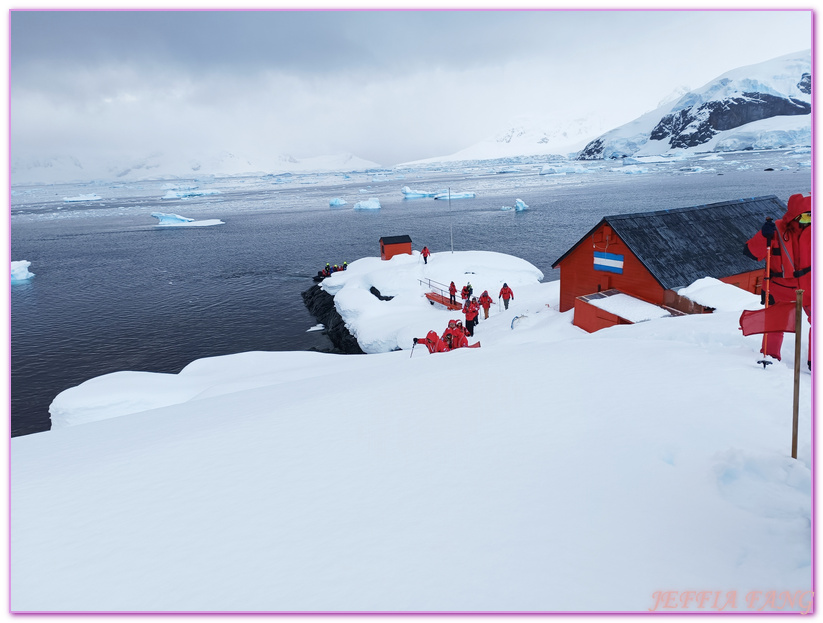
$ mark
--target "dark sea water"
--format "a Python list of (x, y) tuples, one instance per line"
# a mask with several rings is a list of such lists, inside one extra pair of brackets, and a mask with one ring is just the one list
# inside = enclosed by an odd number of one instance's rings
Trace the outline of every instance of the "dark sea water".
[[(647, 172), (623, 175), (619, 164), (587, 163), (593, 172), (556, 176), (538, 175), (540, 166), (498, 169), (488, 166), (432, 171), (317, 176), (267, 177), (190, 181), (191, 185), (218, 190), (219, 194), (175, 200), (163, 199), (170, 182), (26, 187), (12, 187), (11, 260), (30, 260), (34, 279), (11, 287), (11, 436), (49, 430), (48, 406), (59, 392), (96, 376), (122, 370), (176, 373), (194, 359), (247, 351), (330, 349), (331, 345), (322, 332), (306, 332), (316, 322), (303, 305), (301, 293), (313, 285), (312, 276), (325, 265), (379, 255), (379, 237), (408, 234), (417, 250), (426, 245), (435, 253), (449, 250), (453, 236), (455, 250), (490, 250), (522, 257), (542, 270), (547, 281), (560, 278), (550, 265), (605, 215), (673, 208), (773, 194), (785, 201), (791, 193), (811, 191), (810, 154), (749, 153), (729, 155), (722, 161), (642, 166)], [(219, 218), (226, 224), (210, 227), (158, 228), (151, 211), (178, 213), (197, 220)], [(404, 184), (419, 190), (475, 191), (476, 198), (445, 202), (429, 199), (405, 200), (399, 190)], [(355, 202), (378, 196), (382, 209), (375, 211), (352, 210)], [(97, 193), (102, 200), (66, 203), (62, 198)], [(530, 206), (526, 212), (503, 211), (518, 198)], [(348, 200), (344, 208), (329, 208), (332, 196)], [(702, 171), (682, 170), (699, 165)]]

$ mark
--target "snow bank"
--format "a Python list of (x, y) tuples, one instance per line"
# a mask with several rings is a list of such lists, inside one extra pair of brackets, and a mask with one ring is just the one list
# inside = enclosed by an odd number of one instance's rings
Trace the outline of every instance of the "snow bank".
[(11, 261), (10, 271), (12, 284), (25, 282), (32, 278), (35, 275), (28, 270), (31, 262), (24, 260), (19, 261)]
[[(365, 353), (387, 352), (399, 348), (411, 349), (413, 337), (423, 337), (432, 328), (441, 333), (450, 318), (459, 317), (459, 313), (434, 308), (423, 295), (437, 288), (438, 282), (445, 290), (453, 279), (459, 290), (469, 281), (473, 285), (475, 297), (487, 289), (496, 302), (503, 282), (514, 288), (516, 298), (521, 286), (537, 286), (543, 278), (542, 272), (524, 260), (500, 253), (480, 251), (467, 251), (451, 253), (433, 253), (425, 265), (416, 250), (412, 255), (397, 255), (386, 261), (376, 258), (363, 258), (351, 263), (346, 271), (336, 273), (323, 281), (321, 287), (335, 297), (335, 307)], [(389, 301), (381, 301), (369, 291), (374, 286), (382, 295), (394, 297)]]
[(152, 212), (151, 216), (158, 219), (157, 227), (182, 227), (180, 226), (197, 227), (210, 226), (224, 224), (224, 222), (218, 219), (196, 220), (176, 214), (156, 212)]
[(731, 311), (754, 310), (761, 308), (759, 296), (711, 277), (706, 277), (696, 281), (688, 287), (678, 290), (678, 294), (706, 307), (710, 307), (720, 311)]
[[(120, 373), (94, 379), (58, 397), (63, 410), (107, 416), (114, 409), (145, 409), (126, 416), (11, 439), (10, 606), (13, 611), (392, 611), (649, 612), (661, 591), (717, 590), (737, 597), (723, 613), (807, 609), (812, 573), (811, 377), (801, 376), (799, 459), (789, 458), (793, 338), (786, 336), (783, 359), (765, 371), (757, 364), (760, 336), (743, 337), (737, 327), (740, 310), (646, 321), (588, 334), (571, 325), (573, 312), (557, 312), (558, 282), (533, 284), (538, 275), (524, 267), (521, 276), (506, 277), (515, 292), (514, 310), (497, 310), (476, 328), (483, 347), (429, 356), (424, 349), (365, 356), (339, 356), (308, 352), (247, 353), (195, 361), (178, 374)], [(331, 278), (341, 294), (358, 282), (379, 281), (385, 292), (404, 296), (397, 272), (412, 272), (412, 255), (384, 262), (365, 257)], [(769, 606), (766, 591), (786, 592), (804, 599)], [(457, 268), (486, 265), (488, 258), (466, 252)], [(428, 267), (446, 267), (450, 254), (435, 253)], [(516, 266), (504, 257), (490, 266), (507, 272)], [(479, 290), (485, 275), (463, 273)], [(693, 602), (679, 611), (707, 613)]]
[(587, 301), (592, 305), (630, 321), (636, 323), (650, 320), (656, 318), (663, 318), (671, 315), (668, 311), (660, 307), (622, 293), (614, 295)]

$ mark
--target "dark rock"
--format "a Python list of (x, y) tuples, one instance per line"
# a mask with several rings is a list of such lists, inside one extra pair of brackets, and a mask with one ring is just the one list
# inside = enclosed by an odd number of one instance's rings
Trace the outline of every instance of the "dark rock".
[(588, 143), (580, 153), (577, 158), (579, 160), (594, 160), (601, 159), (603, 154), (604, 142), (602, 138), (598, 138)]
[(812, 113), (810, 104), (791, 98), (784, 98), (762, 93), (745, 93), (741, 96), (710, 101), (697, 106), (680, 110), (664, 116), (650, 134), (650, 140), (663, 140), (667, 138), (672, 148), (685, 148), (697, 146), (707, 142), (720, 131), (730, 130), (752, 122), (777, 116), (804, 115)]
[(807, 94), (811, 94), (811, 75), (808, 73), (803, 73), (800, 81), (797, 85), (798, 89), (803, 93)]
[(342, 318), (336, 310), (334, 303), (334, 297), (321, 289), (319, 285), (314, 285), (302, 293), (304, 303), (311, 314), (326, 327), (326, 333), (334, 346), (333, 352), (345, 354), (364, 354), (355, 337), (348, 331)]
[(389, 301), (393, 299), (395, 297), (391, 296), (383, 296), (376, 287), (372, 286), (370, 289), (370, 292), (381, 301)]

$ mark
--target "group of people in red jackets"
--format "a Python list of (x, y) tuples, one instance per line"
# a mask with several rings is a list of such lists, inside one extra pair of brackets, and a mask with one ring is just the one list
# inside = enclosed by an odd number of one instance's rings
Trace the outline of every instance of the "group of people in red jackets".
[(433, 330), (429, 331), (425, 338), (413, 338), (414, 345), (423, 342), (426, 346), (430, 353), (441, 352), (446, 352), (463, 347), (479, 347), (480, 343), (469, 345), (467, 337), (470, 335), (460, 320), (453, 319), (448, 321), (448, 326), (441, 337)]
[[(461, 298), (465, 301), (462, 310), (466, 319), (466, 328), (469, 336), (474, 336), (474, 327), (479, 323), (479, 311), (482, 307), (484, 314), (484, 319), (489, 319), (489, 310), (494, 301), (486, 289), (478, 298), (472, 296), (473, 289), (469, 281), (461, 290)], [(505, 282), (500, 291), (498, 298), (503, 300), (506, 309), (508, 309), (509, 301), (514, 299), (514, 294), (511, 288)], [(453, 280), (449, 285), (450, 303), (456, 304), (456, 295), (457, 289)]]

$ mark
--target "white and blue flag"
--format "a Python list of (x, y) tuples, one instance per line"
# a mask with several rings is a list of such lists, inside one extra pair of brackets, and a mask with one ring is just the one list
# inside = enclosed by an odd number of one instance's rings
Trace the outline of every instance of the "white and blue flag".
[(624, 256), (622, 255), (613, 254), (595, 251), (594, 254), (594, 269), (609, 272), (621, 274), (623, 273)]

